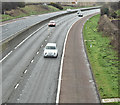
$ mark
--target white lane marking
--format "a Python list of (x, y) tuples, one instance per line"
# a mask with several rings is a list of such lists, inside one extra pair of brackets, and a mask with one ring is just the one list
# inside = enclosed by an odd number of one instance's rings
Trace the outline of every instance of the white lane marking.
[(39, 54), (39, 51), (36, 53)]
[(14, 88), (17, 89), (19, 85), (20, 84), (16, 84)]
[[(41, 27), (35, 31), (26, 38), (13, 49), (16, 49), (20, 46), (29, 38), (38, 31), (43, 28), (43, 26)], [(8, 53), (4, 58), (0, 60), (0, 63), (9, 56), (12, 52), (12, 51)]]
[(17, 49), (19, 47), (17, 46), (13, 49)]
[(60, 70), (58, 82), (57, 94), (56, 99), (56, 105), (58, 105), (60, 97), (60, 90), (61, 86), (62, 74), (63, 60), (64, 58), (65, 48), (68, 36), (68, 35), (70, 31), (73, 26), (77, 21), (76, 22), (72, 24), (67, 33), (64, 44), (62, 58), (61, 59)]
[(24, 74), (27, 73), (27, 68), (24, 72)]
[(35, 59), (31, 60), (31, 63), (35, 62), (34, 61), (34, 60)]
[(22, 44), (34, 34), (39, 31), (42, 27), (38, 29), (31, 34), (21, 42), (15, 47), (15, 49), (22, 45)]
[(89, 80), (89, 82), (95, 82), (93, 80)]
[(40, 46), (43, 47), (43, 45)]
[(0, 60), (0, 63), (9, 56), (12, 52), (11, 50), (5, 57)]

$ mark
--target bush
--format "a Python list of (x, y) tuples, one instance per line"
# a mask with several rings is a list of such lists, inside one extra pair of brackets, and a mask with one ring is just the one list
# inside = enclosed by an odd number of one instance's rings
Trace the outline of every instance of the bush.
[(63, 8), (60, 4), (56, 3), (53, 3), (53, 2), (49, 4), (61, 10), (63, 10)]
[(24, 7), (25, 5), (25, 3), (23, 2), (2, 2), (2, 14), (4, 14), (4, 11), (14, 9), (18, 7)]
[(120, 1), (118, 2), (114, 2), (110, 3), (111, 8), (115, 10), (116, 10), (120, 9)]
[(106, 7), (102, 7), (101, 10), (101, 16), (107, 14), (105, 15), (109, 16), (109, 8)]
[(117, 18), (117, 13), (113, 12), (111, 15), (111, 17), (116, 18)]

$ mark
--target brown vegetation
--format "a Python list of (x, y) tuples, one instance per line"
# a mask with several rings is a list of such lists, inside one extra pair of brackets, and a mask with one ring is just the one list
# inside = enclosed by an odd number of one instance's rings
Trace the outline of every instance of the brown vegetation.
[(120, 46), (119, 45), (120, 36), (119, 38), (120, 33), (120, 29), (114, 24), (113, 24), (107, 16), (108, 15), (105, 15), (101, 16), (101, 17), (99, 21), (99, 26), (98, 30), (103, 32), (103, 36), (106, 35), (104, 36), (109, 36), (111, 40), (111, 43), (110, 44), (114, 46), (114, 48), (118, 50), (119, 52), (120, 48), (119, 50)]

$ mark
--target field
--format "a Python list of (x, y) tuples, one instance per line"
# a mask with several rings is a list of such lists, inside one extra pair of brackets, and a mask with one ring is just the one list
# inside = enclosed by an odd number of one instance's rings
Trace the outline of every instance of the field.
[(92, 69), (96, 82), (98, 89), (99, 92), (102, 99), (107, 98), (112, 98), (119, 97), (118, 94), (118, 60), (117, 53), (109, 43), (110, 43), (110, 41), (109, 37), (103, 37), (102, 33), (97, 31), (98, 23), (98, 21), (100, 17), (100, 15), (97, 15), (88, 20), (84, 26), (83, 34), (84, 36), (84, 40), (87, 52), (88, 57), (91, 65)]

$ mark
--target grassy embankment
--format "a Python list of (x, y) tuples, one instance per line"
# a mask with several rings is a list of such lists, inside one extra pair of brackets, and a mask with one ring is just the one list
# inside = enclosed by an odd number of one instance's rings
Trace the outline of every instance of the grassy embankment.
[(15, 16), (6, 15), (2, 15), (2, 19), (0, 19), (0, 21), (5, 21), (18, 18), (32, 15), (35, 15), (47, 13), (59, 11), (60, 10), (54, 7), (49, 5), (45, 7), (46, 6), (43, 6), (39, 5), (41, 6), (32, 5), (28, 5), (26, 6), (23, 8), (22, 8), (15, 10), (14, 14), (13, 15)]
[(120, 17), (120, 10), (118, 10), (116, 12), (118, 17), (119, 15)]
[(98, 23), (98, 22), (100, 15), (96, 15), (88, 20), (85, 25), (84, 28), (83, 32), (84, 36), (85, 45), (87, 50), (88, 57), (91, 65), (94, 76), (97, 84), (98, 90), (102, 99), (107, 98), (114, 98), (118, 97), (118, 61), (117, 52), (113, 50), (113, 48), (110, 44), (109, 45), (110, 41), (109, 37), (102, 36), (102, 33), (97, 31)]

